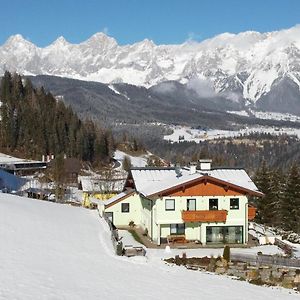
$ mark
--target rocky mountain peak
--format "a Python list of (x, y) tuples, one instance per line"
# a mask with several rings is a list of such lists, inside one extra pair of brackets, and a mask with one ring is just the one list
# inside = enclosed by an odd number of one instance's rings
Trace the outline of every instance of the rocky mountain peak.
[(59, 37), (52, 45), (40, 49), (19, 35), (12, 36), (0, 49), (1, 73), (5, 71), (3, 66), (7, 66), (24, 74), (48, 74), (106, 83), (121, 82), (141, 86), (149, 87), (161, 82), (170, 80), (185, 83), (198, 77), (217, 94), (222, 93), (232, 99), (243, 99), (251, 103), (255, 103), (262, 97), (270, 92), (274, 83), (287, 76), (294, 82), (296, 86), (300, 87), (300, 25), (291, 28), (267, 33), (248, 31), (236, 34), (230, 33), (224, 33), (200, 42), (186, 42), (180, 45), (156, 45), (153, 41), (146, 39), (131, 45), (119, 45), (115, 39), (102, 32), (96, 33), (85, 41), (79, 44), (68, 43), (63, 37)]

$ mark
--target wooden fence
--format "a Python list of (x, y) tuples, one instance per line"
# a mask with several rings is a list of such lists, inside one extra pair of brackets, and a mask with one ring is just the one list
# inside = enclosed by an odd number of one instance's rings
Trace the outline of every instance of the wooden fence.
[(232, 253), (231, 255), (231, 259), (232, 261), (236, 261), (247, 262), (256, 265), (266, 265), (275, 266), (288, 267), (292, 267), (299, 268), (300, 266), (300, 259), (296, 259), (285, 257), (278, 256), (274, 255), (259, 255), (236, 254)]
[(275, 238), (275, 243), (273, 243), (283, 250), (285, 254), (291, 257), (292, 256), (293, 256), (295, 248), (290, 245), (277, 238)]

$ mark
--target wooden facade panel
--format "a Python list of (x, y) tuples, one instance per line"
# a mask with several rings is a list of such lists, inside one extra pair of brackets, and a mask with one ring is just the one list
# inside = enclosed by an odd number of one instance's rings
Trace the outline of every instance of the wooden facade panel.
[(248, 220), (250, 221), (254, 220), (254, 219), (256, 215), (256, 208), (252, 206), (248, 206)]
[(214, 183), (208, 182), (201, 182), (192, 186), (182, 187), (176, 191), (174, 191), (167, 195), (168, 196), (238, 196), (243, 195), (241, 192), (233, 190), (233, 189), (227, 186), (221, 186)]
[(182, 211), (182, 218), (184, 222), (201, 222), (205, 223), (210, 222), (224, 222), (225, 224), (227, 217), (227, 210), (202, 210), (200, 211)]

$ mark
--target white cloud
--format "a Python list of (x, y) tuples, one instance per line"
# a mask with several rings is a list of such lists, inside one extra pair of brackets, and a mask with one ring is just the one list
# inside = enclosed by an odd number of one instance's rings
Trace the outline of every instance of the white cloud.
[(194, 32), (190, 32), (189, 31), (188, 36), (186, 40), (186, 42), (193, 42), (201, 40), (202, 38), (201, 34), (199, 34)]
[(196, 77), (196, 78), (191, 79), (187, 84), (187, 87), (192, 90), (196, 92), (200, 97), (206, 98), (210, 98), (216, 96), (216, 94), (213, 83), (210, 81), (205, 79), (201, 79)]
[(102, 28), (101, 32), (102, 32), (107, 35), (109, 35), (109, 31), (108, 26), (107, 28), (106, 26)]
[(176, 86), (174, 82), (165, 82), (160, 84), (156, 86), (155, 85), (155, 90), (156, 92), (165, 94), (170, 93), (176, 90)]

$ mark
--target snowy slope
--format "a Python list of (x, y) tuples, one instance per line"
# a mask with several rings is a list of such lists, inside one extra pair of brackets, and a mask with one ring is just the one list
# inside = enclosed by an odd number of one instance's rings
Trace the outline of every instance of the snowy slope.
[(239, 137), (255, 133), (268, 133), (272, 135), (286, 135), (295, 136), (300, 139), (300, 128), (284, 127), (279, 128), (272, 126), (254, 126), (242, 128), (238, 130), (228, 130), (208, 129), (210, 130), (195, 129), (185, 126), (177, 126), (169, 126), (173, 130), (173, 134), (163, 136), (165, 140), (172, 142), (182, 142), (187, 141), (194, 142), (198, 143), (202, 141), (234, 137)]
[(151, 41), (146, 39), (140, 42), (130, 45), (118, 45), (115, 39), (102, 33), (97, 33), (85, 41), (79, 44), (71, 44), (61, 37), (45, 48), (39, 48), (19, 35), (12, 36), (0, 48), (0, 75), (6, 69), (12, 71), (16, 70), (24, 74), (45, 74), (110, 83), (124, 82), (136, 85), (151, 86), (163, 81), (174, 80), (189, 84), (190, 88), (207, 97), (211, 97), (218, 93), (234, 101), (238, 101), (242, 98), (255, 102), (270, 91), (273, 85), (277, 85), (284, 79), (291, 80), (299, 90), (300, 84), (300, 25), (288, 29), (265, 33), (250, 31), (235, 34), (225, 33), (199, 43), (195, 42), (186, 42), (180, 45), (156, 45)]
[(72, 300), (81, 299), (149, 299), (203, 299), (208, 300), (221, 299), (225, 300), (244, 299), (268, 300), (281, 299), (298, 299), (300, 296), (289, 290), (254, 286), (245, 282), (237, 281), (221, 276), (189, 271), (181, 267), (171, 267), (166, 265), (157, 257), (131, 259), (115, 256), (112, 252), (112, 248), (108, 228), (97, 215), (95, 211), (9, 195), (0, 195), (0, 299), (10, 300), (23, 299), (68, 299)]
[(121, 167), (125, 156), (128, 156), (130, 159), (132, 167), (145, 167), (147, 164), (147, 159), (149, 155), (133, 156), (129, 155), (122, 151), (118, 150), (116, 150), (114, 154), (114, 159), (115, 159), (120, 163)]

